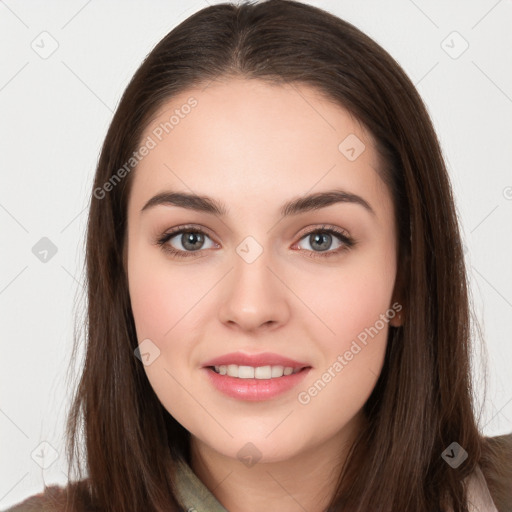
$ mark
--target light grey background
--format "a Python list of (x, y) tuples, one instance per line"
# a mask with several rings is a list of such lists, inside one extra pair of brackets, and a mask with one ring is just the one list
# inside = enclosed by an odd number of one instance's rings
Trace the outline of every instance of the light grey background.
[[(0, 199), (1, 247), (0, 302), (2, 325), (0, 428), (1, 449), (0, 505), (2, 509), (42, 489), (44, 481), (65, 484), (64, 422), (69, 400), (65, 377), (72, 342), (74, 315), (83, 316), (83, 304), (77, 302), (83, 278), (81, 272), (88, 201), (96, 162), (112, 114), (129, 79), (157, 42), (182, 20), (211, 2), (154, 1), (150, 2), (85, 0), (30, 2), (0, 0), (0, 104), (1, 178)], [(308, 1), (354, 23), (391, 53), (412, 79), (426, 103), (438, 133), (451, 176), (463, 230), (474, 306), (488, 352), (488, 389), (481, 425), (485, 435), (495, 435), (512, 431), (512, 343), (511, 214), (512, 204), (511, 147), (512, 103), (511, 0), (442, 1), (368, 1)], [(45, 236), (58, 248), (56, 254), (43, 263), (31, 250)], [(483, 401), (483, 375), (480, 368), (475, 368), (478, 400)], [(44, 451), (46, 462), (58, 457), (45, 471), (35, 462)], [(481, 350), (476, 350), (477, 362), (481, 360)]]

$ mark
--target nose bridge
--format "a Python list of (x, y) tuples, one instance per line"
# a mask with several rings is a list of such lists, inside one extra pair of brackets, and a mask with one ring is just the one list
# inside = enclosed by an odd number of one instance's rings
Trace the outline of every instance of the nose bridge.
[(235, 249), (236, 253), (233, 260), (235, 266), (228, 279), (228, 289), (219, 313), (222, 322), (235, 323), (244, 329), (255, 329), (262, 325), (273, 323), (279, 324), (286, 320), (288, 309), (285, 288), (270, 270), (273, 266), (270, 250), (262, 245), (253, 236), (247, 236)]

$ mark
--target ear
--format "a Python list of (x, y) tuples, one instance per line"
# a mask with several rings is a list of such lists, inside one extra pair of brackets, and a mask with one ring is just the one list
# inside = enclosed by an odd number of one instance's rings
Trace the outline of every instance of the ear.
[(402, 326), (405, 322), (406, 311), (404, 298), (405, 294), (405, 282), (404, 273), (398, 270), (396, 278), (395, 284), (392, 296), (391, 308), (396, 314), (390, 319), (389, 324), (394, 327), (398, 327)]
[(394, 300), (393, 305), (397, 304), (400, 308), (400, 310), (399, 311), (398, 307), (393, 307), (394, 312), (395, 310), (395, 315), (394, 317), (390, 319), (390, 325), (394, 327), (399, 327), (403, 325), (405, 320), (405, 315), (404, 308), (400, 302), (399, 301), (395, 301)]

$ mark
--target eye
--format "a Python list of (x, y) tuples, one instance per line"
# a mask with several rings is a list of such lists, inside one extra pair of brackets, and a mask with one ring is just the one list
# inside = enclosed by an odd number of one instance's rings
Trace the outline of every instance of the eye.
[[(329, 257), (337, 255), (348, 250), (354, 246), (356, 242), (345, 232), (339, 229), (340, 228), (322, 226), (322, 228), (317, 228), (306, 233), (307, 234), (300, 239), (305, 240), (311, 249), (307, 248), (305, 249), (310, 253), (309, 257)], [(334, 250), (329, 250), (333, 242), (333, 237), (338, 241), (338, 247)]]
[[(195, 256), (195, 252), (205, 249), (204, 244), (205, 238), (210, 238), (206, 232), (201, 229), (188, 226), (179, 226), (171, 231), (163, 235), (155, 242), (166, 252), (178, 258), (184, 257)], [(175, 239), (174, 243), (178, 247), (174, 247), (170, 242)], [(212, 242), (214, 247), (218, 245)]]

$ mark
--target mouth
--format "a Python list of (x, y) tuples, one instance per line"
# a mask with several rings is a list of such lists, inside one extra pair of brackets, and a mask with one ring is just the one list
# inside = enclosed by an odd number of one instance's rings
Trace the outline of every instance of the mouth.
[(277, 365), (254, 366), (230, 364), (224, 365), (208, 365), (203, 368), (208, 382), (218, 391), (229, 398), (244, 401), (265, 401), (288, 396), (291, 401), (292, 396), (287, 394), (301, 383), (312, 369), (311, 365), (297, 367)]

